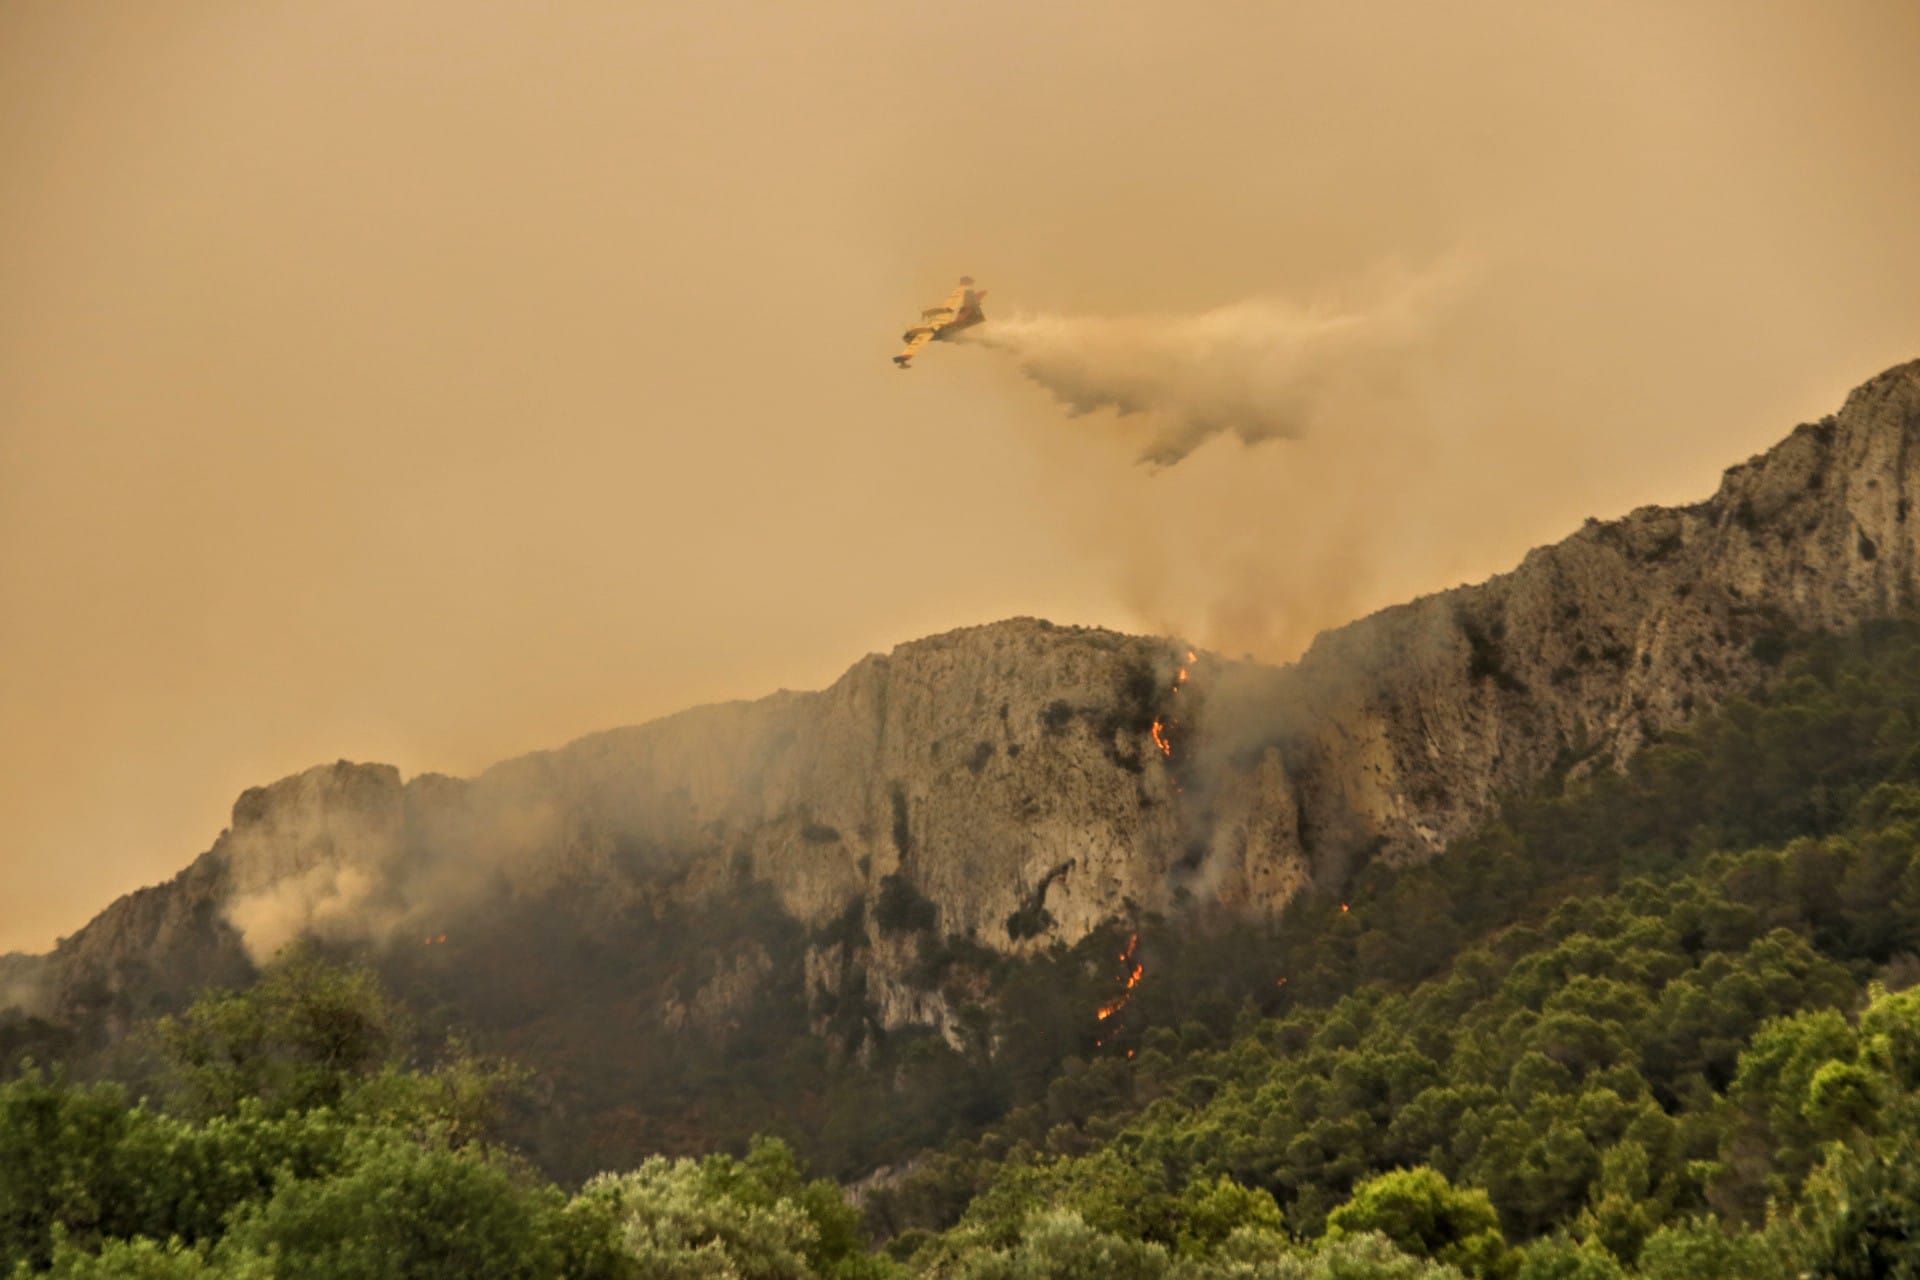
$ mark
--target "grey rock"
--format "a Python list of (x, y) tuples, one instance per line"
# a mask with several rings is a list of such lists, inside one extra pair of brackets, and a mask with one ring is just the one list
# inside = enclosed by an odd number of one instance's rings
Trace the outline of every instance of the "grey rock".
[[(1486, 817), (1499, 799), (1556, 767), (1603, 768), (1761, 676), (1771, 646), (1794, 629), (1842, 628), (1907, 610), (1916, 584), (1920, 361), (1894, 368), (1853, 391), (1842, 410), (1729, 471), (1710, 500), (1593, 522), (1490, 581), (1421, 598), (1322, 635), (1296, 664), (1275, 668), (1189, 652), (1182, 642), (1018, 619), (955, 631), (863, 659), (826, 690), (707, 707), (512, 760), (467, 781), (339, 762), (245, 793), (215, 847), (171, 882), (124, 897), (43, 960), (8, 959), (0, 984), (68, 1017), (106, 1010), (123, 1022), (208, 982), (233, 982), (294, 936), (380, 946), (436, 937), (486, 905), (569, 889), (587, 916), (711, 900), (759, 884), (817, 937), (852, 919), (858, 934), (814, 943), (805, 963), (809, 990), (833, 992), (856, 970), (881, 1022), (955, 1029), (947, 998), (914, 979), (918, 930), (1015, 953), (1079, 939), (1103, 923), (1149, 911), (1275, 912), (1306, 886), (1334, 887), (1365, 861), (1430, 858)], [(671, 1026), (729, 1018), (770, 962), (745, 952), (662, 1015)]]

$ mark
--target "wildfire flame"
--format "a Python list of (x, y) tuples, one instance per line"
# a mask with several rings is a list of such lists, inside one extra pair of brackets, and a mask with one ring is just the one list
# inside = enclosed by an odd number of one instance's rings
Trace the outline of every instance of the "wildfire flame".
[(1096, 1012), (1098, 1021), (1106, 1021), (1124, 1009), (1130, 1001), (1132, 993), (1144, 976), (1144, 964), (1134, 959), (1138, 941), (1137, 932), (1130, 935), (1126, 948), (1119, 955), (1120, 962), (1128, 967), (1124, 990), (1112, 1000), (1101, 1006)]
[[(1156, 747), (1164, 757), (1171, 758), (1175, 752), (1169, 734), (1172, 727), (1165, 718), (1156, 718), (1152, 723), (1151, 736)], [(1177, 695), (1190, 678), (1193, 664), (1197, 663), (1197, 653), (1189, 648), (1186, 652), (1186, 664), (1179, 666), (1169, 691)]]

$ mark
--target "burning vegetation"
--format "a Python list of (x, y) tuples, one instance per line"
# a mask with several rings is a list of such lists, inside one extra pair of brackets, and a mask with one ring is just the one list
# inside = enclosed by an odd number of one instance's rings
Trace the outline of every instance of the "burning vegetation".
[(1130, 935), (1126, 947), (1118, 956), (1124, 968), (1124, 986), (1121, 992), (1096, 1010), (1097, 1021), (1105, 1022), (1124, 1010), (1130, 1002), (1134, 991), (1144, 976), (1144, 963), (1136, 959), (1139, 937), (1137, 932)]
[[(1173, 735), (1177, 729), (1179, 718), (1177, 714), (1154, 717), (1150, 731), (1152, 741), (1163, 757), (1170, 758), (1174, 755)], [(1177, 695), (1190, 678), (1192, 667), (1197, 661), (1197, 653), (1190, 649), (1185, 652), (1185, 663), (1178, 668), (1171, 687), (1171, 692)]]

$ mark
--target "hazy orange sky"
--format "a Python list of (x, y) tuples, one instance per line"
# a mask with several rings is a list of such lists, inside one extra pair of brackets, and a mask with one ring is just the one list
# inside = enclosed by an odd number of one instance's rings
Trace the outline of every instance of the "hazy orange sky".
[[(16, 0), (0, 12), (0, 948), (42, 948), (119, 893), (170, 874), (212, 841), (240, 789), (339, 756), (449, 772), (703, 701), (826, 683), (859, 655), (928, 632), (1019, 613), (1184, 635), (1285, 658), (1316, 628), (1400, 597), (1492, 573), (1593, 515), (1705, 495), (1723, 468), (1833, 407), (1854, 382), (1920, 352), (1920, 5), (1770, 4), (729, 4)], [(1293, 442), (1214, 441), (1171, 471), (1137, 467), (1127, 422), (1065, 415), (993, 351), (935, 347), (906, 375), (887, 364), (900, 328), (966, 270), (992, 290), (987, 311), (1188, 314), (1259, 296), (1307, 301), (1443, 262), (1461, 277), (1404, 387)]]

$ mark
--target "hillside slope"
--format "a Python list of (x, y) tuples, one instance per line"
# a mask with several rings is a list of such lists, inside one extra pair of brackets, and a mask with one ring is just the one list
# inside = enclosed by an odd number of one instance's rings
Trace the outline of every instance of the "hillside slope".
[(1854, 390), (1841, 410), (1728, 473), (1714, 497), (1687, 508), (1646, 508), (1533, 552), (1511, 573), (1384, 611), (1322, 636), (1299, 662), (1281, 669), (1233, 662), (1174, 643), (1023, 619), (949, 633), (862, 660), (828, 689), (700, 709), (507, 762), (467, 781), (339, 762), (245, 793), (216, 845), (173, 881), (123, 898), (45, 958), (6, 965), (14, 998), (58, 1019), (112, 1031), (210, 982), (232, 982), (296, 936), (371, 949), (416, 988), (538, 1061), (579, 1057), (617, 1003), (622, 1036), (696, 1029), (726, 1038), (777, 1006), (801, 1009), (795, 1032), (931, 1027), (957, 1045), (971, 987), (925, 955), (931, 939), (984, 954), (1029, 954), (1085, 937), (1105, 922), (1195, 907), (1265, 917), (1309, 886), (1335, 887), (1366, 863), (1427, 858), (1483, 819), (1498, 799), (1555, 767), (1599, 767), (1752, 682), (1784, 635), (1901, 613), (1915, 588), (1920, 361), (1895, 368)]

